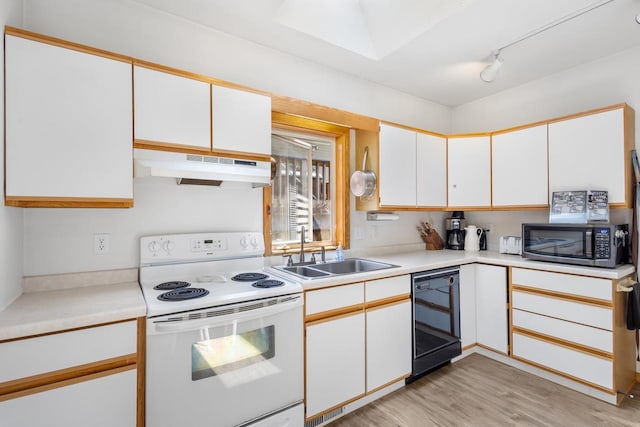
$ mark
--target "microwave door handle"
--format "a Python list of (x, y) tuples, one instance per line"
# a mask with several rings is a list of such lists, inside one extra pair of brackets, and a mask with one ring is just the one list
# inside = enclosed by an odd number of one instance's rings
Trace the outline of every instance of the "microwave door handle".
[(585, 233), (585, 255), (587, 259), (591, 259), (593, 255), (593, 246), (594, 246), (592, 230), (586, 230)]
[(235, 322), (241, 322), (255, 320), (263, 317), (270, 316), (302, 306), (302, 296), (298, 296), (287, 302), (268, 307), (264, 307), (244, 312), (228, 314), (209, 318), (190, 320), (163, 322), (159, 322), (155, 324), (155, 332), (160, 333), (177, 332), (181, 332), (221, 326)]

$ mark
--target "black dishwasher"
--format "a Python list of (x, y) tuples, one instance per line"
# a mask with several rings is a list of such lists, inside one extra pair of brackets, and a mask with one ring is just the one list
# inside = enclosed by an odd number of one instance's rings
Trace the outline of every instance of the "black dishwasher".
[(449, 362), (453, 358), (461, 354), (460, 327), (459, 266), (412, 274), (413, 335), (413, 354), (412, 375), (406, 381), (411, 382), (426, 373)]

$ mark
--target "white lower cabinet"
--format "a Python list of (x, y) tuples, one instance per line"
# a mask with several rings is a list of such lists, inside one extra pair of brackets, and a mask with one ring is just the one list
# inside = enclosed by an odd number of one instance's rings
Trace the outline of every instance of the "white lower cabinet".
[(613, 359), (597, 356), (589, 353), (519, 333), (513, 333), (513, 352), (515, 357), (522, 358), (540, 366), (545, 367), (553, 371), (575, 379), (599, 386), (609, 390), (613, 389)]
[(366, 365), (366, 383), (367, 393), (397, 380), (406, 377), (411, 371), (411, 301), (407, 300), (399, 303), (385, 305), (367, 310), (366, 315), (366, 350), (367, 354)]
[(512, 357), (601, 391), (609, 395), (611, 404), (621, 401), (617, 391), (628, 393), (635, 382), (635, 356), (634, 333), (625, 328), (626, 294), (615, 291), (615, 282), (607, 279), (519, 268), (512, 268), (511, 280), (512, 310)]
[(507, 282), (506, 267), (476, 264), (476, 321), (477, 343), (501, 353), (508, 354), (508, 318), (507, 295)]
[(387, 386), (403, 381), (411, 372), (411, 348), (412, 327), (410, 290), (412, 281), (408, 274), (375, 280), (309, 291), (305, 295), (306, 370), (305, 389), (306, 420), (314, 418), (383, 389)]
[(91, 427), (136, 426), (139, 419), (137, 414), (138, 402), (138, 367), (137, 343), (138, 323), (145, 319), (139, 319), (8, 341), (0, 344), (0, 426), (23, 427)]
[(98, 378), (22, 397), (0, 402), (0, 425), (15, 427), (111, 427), (118, 426), (127, 427), (136, 425), (136, 411), (137, 369), (132, 369), (127, 371)]
[(306, 325), (306, 418), (311, 417), (357, 397), (365, 393), (365, 317), (363, 311), (343, 317), (318, 321), (319, 322)]
[(477, 343), (476, 322), (476, 264), (467, 264), (460, 266), (460, 321), (461, 347), (464, 349)]

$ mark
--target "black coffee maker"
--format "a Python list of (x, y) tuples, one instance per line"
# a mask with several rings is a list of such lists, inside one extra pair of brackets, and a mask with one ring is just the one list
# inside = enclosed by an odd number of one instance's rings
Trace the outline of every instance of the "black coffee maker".
[(446, 239), (446, 249), (463, 250), (464, 248), (464, 229), (466, 226), (466, 222), (464, 218), (464, 211), (454, 211), (451, 218), (445, 219)]

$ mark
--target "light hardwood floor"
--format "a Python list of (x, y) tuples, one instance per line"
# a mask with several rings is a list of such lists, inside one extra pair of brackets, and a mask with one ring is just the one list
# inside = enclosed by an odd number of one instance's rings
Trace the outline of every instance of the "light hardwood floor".
[(473, 354), (462, 360), (436, 371), (407, 386), (331, 423), (329, 427), (365, 427), (378, 426), (382, 427), (471, 426), (561, 426), (565, 427), (606, 426), (640, 426), (640, 388), (637, 384), (634, 390), (635, 400), (625, 399), (619, 408), (477, 354)]

